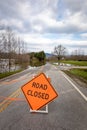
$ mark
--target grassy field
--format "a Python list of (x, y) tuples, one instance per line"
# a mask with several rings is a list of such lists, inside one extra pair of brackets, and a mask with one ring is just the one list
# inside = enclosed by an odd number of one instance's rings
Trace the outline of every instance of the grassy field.
[(23, 70), (20, 70), (12, 72), (0, 73), (0, 79), (1, 79), (8, 76), (15, 74), (22, 71)]
[(68, 71), (70, 73), (76, 76), (84, 79), (87, 80), (87, 69), (72, 69)]
[(68, 60), (66, 61), (61, 61), (61, 63), (70, 64), (76, 65), (77, 67), (77, 65), (82, 66), (87, 66), (87, 61), (78, 61)]

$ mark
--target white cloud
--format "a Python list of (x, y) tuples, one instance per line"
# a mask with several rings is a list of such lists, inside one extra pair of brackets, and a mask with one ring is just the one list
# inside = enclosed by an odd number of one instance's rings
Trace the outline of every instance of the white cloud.
[(5, 20), (7, 19), (2, 19), (0, 22), (0, 24), (5, 26), (9, 26), (15, 29), (16, 27), (17, 31), (19, 29), (20, 31), (20, 29), (24, 30), (23, 24), (21, 20), (16, 19), (12, 19), (11, 18), (10, 23), (9, 25), (9, 21)]
[(69, 49), (69, 52), (72, 52), (73, 50), (81, 48), (82, 49), (86, 52), (84, 53), (87, 53), (87, 40), (78, 40), (72, 39), (72, 35), (70, 35), (66, 37), (66, 35), (61, 36), (61, 38), (54, 38), (52, 39), (45, 37), (41, 34), (23, 34), (20, 36), (25, 38), (24, 39), (28, 44), (29, 50), (34, 51), (39, 51), (44, 50), (46, 52), (51, 52), (49, 53), (53, 52), (54, 47), (60, 44), (67, 48), (68, 51)]
[[(67, 47), (72, 50), (74, 48), (83, 47), (84, 49), (84, 46), (86, 51), (87, 49), (87, 38), (86, 40), (87, 34), (87, 0), (41, 0), (17, 0), (19, 1), (11, 0), (2, 0), (4, 1), (0, 1), (0, 24), (4, 25), (3, 24), (8, 26), (9, 25), (18, 32), (25, 41), (28, 42), (30, 47), (38, 50), (45, 49), (43, 50), (51, 52), (53, 49), (57, 44), (61, 44)], [(49, 33), (49, 38), (48, 36)]]
[(83, 33), (79, 35), (81, 36), (83, 40), (87, 40), (87, 33)]
[[(61, 12), (60, 13), (59, 7), (60, 1), (58, 0), (39, 0), (28, 0), (20, 1), (22, 0), (17, 1), (14, 3), (14, 0), (7, 0), (7, 2), (4, 0), (4, 4), (3, 2), (0, 2), (2, 6), (1, 10), (2, 14), (2, 15), (0, 16), (5, 15), (4, 12), (6, 12), (6, 16), (7, 18), (8, 16), (8, 20), (4, 18), (4, 19), (8, 21), (8, 22), (13, 20), (14, 19), (15, 19), (22, 22), (20, 23), (18, 21), (19, 27), (23, 24), (20, 24), (23, 23), (25, 27), (25, 30), (28, 31), (28, 30), (32, 32), (47, 33), (45, 32), (54, 33), (72, 33), (86, 31), (87, 29), (87, 21), (86, 8), (85, 8), (87, 4), (86, 0), (83, 0), (85, 2), (82, 2), (82, 0), (70, 0), (66, 0), (63, 2), (61, 3), (64, 3), (62, 8), (63, 8), (64, 13), (62, 13), (63, 17), (60, 21), (58, 18), (57, 18)], [(5, 7), (7, 7), (8, 12), (4, 11), (6, 10)], [(12, 8), (12, 6), (12, 1), (14, 4)], [(17, 26), (16, 22), (15, 21), (15, 26)], [(79, 7), (78, 5), (79, 2)], [(8, 4), (9, 2), (9, 6)], [(10, 5), (10, 9), (9, 7)], [(65, 5), (65, 9), (64, 7)], [(26, 24), (27, 22), (27, 26)]]

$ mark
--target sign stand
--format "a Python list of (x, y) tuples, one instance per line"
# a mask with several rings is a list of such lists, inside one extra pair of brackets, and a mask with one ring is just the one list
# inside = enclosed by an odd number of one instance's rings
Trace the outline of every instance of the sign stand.
[[(58, 95), (54, 88), (53, 87), (50, 82), (51, 82), (51, 79), (43, 73), (38, 74), (40, 75), (34, 76), (32, 77), (34, 78), (27, 83), (21, 87), (22, 90), (28, 102), (28, 103), (31, 107), (30, 112), (43, 113), (48, 113), (48, 103), (55, 99)], [(45, 110), (43, 109), (39, 109), (42, 108), (45, 106)]]
[(34, 110), (30, 109), (31, 114), (32, 112), (41, 113), (48, 113), (48, 103), (46, 106), (46, 110)]

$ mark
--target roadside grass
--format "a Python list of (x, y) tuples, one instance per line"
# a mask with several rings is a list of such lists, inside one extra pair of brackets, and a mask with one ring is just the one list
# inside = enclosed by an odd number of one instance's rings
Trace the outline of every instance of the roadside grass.
[(80, 79), (82, 79), (86, 81), (87, 81), (87, 69), (81, 69), (75, 68), (77, 69), (71, 69), (67, 71), (68, 70), (64, 71), (64, 72), (69, 75), (71, 74), (72, 75)]
[(87, 80), (87, 69), (71, 69), (70, 72), (71, 73), (77, 76), (79, 76)]
[(62, 63), (75, 65), (78, 66), (76, 65), (83, 66), (87, 66), (87, 61), (77, 61), (69, 60), (65, 60), (63, 61), (59, 61)]
[(11, 72), (0, 73), (0, 79), (5, 78), (6, 77), (17, 73), (23, 71), (22, 69), (20, 70), (19, 70)]

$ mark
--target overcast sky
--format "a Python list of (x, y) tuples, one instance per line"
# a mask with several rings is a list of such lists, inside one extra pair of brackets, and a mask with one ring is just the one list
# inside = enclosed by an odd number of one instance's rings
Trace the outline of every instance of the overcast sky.
[(87, 52), (87, 0), (0, 0), (0, 25), (11, 26), (16, 32), (19, 35), (28, 43), (27, 49), (30, 51), (39, 51), (43, 50), (46, 52), (50, 53), (53, 51), (54, 47), (60, 44), (67, 48), (69, 51), (70, 52), (71, 52), (76, 49), (80, 49), (85, 51), (86, 54)]

